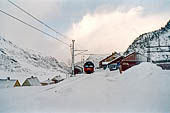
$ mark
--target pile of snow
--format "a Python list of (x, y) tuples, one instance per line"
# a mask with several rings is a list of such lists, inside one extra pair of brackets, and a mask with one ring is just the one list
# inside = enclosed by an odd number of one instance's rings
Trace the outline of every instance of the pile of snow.
[(138, 76), (142, 76), (143, 75), (147, 76), (149, 74), (154, 74), (154, 75), (158, 72), (162, 71), (162, 68), (158, 66), (155, 64), (147, 62), (144, 62), (131, 68), (127, 70), (122, 74), (125, 75), (137, 76), (132, 73), (136, 73), (137, 75)]
[(119, 112), (141, 112), (146, 113), (144, 112), (151, 113), (169, 113), (170, 111), (170, 71), (166, 71), (161, 69), (161, 68), (154, 64), (145, 62), (147, 63), (142, 63), (129, 69), (122, 74), (121, 75), (117, 75), (113, 77), (107, 77), (107, 80), (111, 81), (114, 83), (112, 88), (113, 99), (111, 100), (116, 101), (111, 104), (115, 107), (114, 111)]
[(154, 64), (146, 63), (142, 63), (142, 64), (132, 67), (122, 74), (119, 73), (119, 71), (99, 70), (92, 74), (88, 74), (80, 75), (76, 77), (69, 78), (62, 82), (58, 84), (42, 87), (18, 88), (0, 89), (0, 112), (7, 113), (23, 113), (21, 112), (28, 113), (68, 113), (83, 112), (94, 113), (98, 112), (105, 113), (126, 113), (124, 112), (133, 113), (139, 113), (137, 112), (146, 113), (168, 113), (170, 110), (170, 71), (166, 71), (162, 70)]

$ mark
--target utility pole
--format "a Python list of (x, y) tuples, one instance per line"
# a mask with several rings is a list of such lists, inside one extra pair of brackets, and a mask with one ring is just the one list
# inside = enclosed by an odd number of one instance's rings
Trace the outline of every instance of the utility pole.
[(84, 54), (82, 57), (83, 57), (82, 61), (84, 65), (84, 56), (85, 58)]
[(72, 40), (72, 77), (75, 75), (74, 70), (74, 55), (75, 57), (74, 52), (74, 46), (75, 40)]
[(147, 54), (147, 62), (150, 62), (150, 49), (149, 38), (147, 40), (148, 51)]
[(86, 56), (82, 55), (81, 58), (81, 63), (83, 67), (84, 61), (84, 57)]
[[(75, 69), (75, 56), (79, 55), (89, 50), (75, 50), (75, 40), (72, 40), (71, 52), (72, 54), (72, 63), (71, 67), (72, 69), (72, 73), (71, 77), (75, 76), (75, 71), (74, 73)], [(80, 52), (75, 54), (75, 52), (76, 52), (78, 51)]]

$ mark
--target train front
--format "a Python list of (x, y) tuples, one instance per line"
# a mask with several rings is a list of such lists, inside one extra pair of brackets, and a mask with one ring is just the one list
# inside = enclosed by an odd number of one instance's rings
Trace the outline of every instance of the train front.
[(84, 66), (84, 72), (88, 74), (90, 74), (94, 72), (94, 64), (90, 61), (89, 61), (85, 63)]

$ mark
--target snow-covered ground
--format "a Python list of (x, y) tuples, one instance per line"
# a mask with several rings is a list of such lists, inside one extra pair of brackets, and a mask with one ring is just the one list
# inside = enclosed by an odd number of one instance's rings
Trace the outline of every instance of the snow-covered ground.
[(48, 86), (25, 87), (0, 89), (0, 113), (77, 113), (86, 112), (90, 113), (97, 112), (106, 113), (121, 112), (125, 113), (130, 112), (130, 113), (134, 112), (157, 113), (170, 113), (170, 71), (165, 71), (153, 64), (147, 63), (142, 63), (141, 65), (135, 66), (127, 71), (120, 75), (118, 71), (114, 71), (110, 72), (109, 70), (98, 70), (94, 73), (89, 75), (85, 74), (78, 75), (75, 77), (69, 78), (57, 84)]

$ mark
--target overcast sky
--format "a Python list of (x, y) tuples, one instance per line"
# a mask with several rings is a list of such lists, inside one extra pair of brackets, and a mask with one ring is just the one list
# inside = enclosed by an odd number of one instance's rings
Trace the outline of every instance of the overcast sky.
[[(52, 27), (57, 31), (67, 36), (67, 39), (60, 36), (49, 30), (39, 23), (30, 17), (19, 10), (11, 4), (6, 0), (0, 0), (0, 9), (9, 13), (49, 33), (63, 41), (69, 44), (71, 43), (71, 39), (76, 39), (76, 49), (87, 49), (90, 51), (88, 53), (111, 53), (115, 51), (121, 52), (125, 51), (135, 38), (144, 33), (159, 29), (165, 25), (170, 19), (170, 0), (10, 0), (12, 1), (33, 15), (46, 23)], [(11, 41), (20, 47), (30, 49), (44, 53), (44, 54), (53, 56), (62, 61), (68, 62), (70, 55), (70, 49), (63, 44), (33, 29), (26, 26), (21, 23), (14, 20), (1, 13), (0, 14), (0, 35)]]

